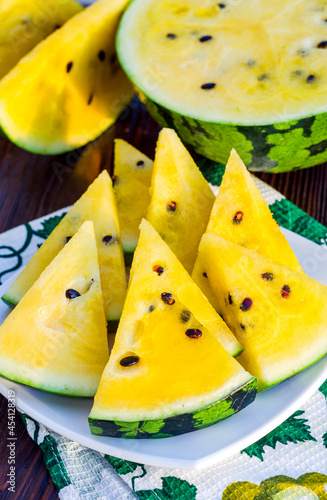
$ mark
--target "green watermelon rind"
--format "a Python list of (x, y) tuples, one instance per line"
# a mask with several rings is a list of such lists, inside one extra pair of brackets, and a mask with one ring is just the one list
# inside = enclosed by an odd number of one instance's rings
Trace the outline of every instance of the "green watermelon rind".
[(235, 148), (249, 170), (273, 173), (280, 173), (310, 167), (327, 161), (327, 112), (286, 122), (282, 122), (266, 125), (250, 125), (227, 124), (201, 121), (188, 116), (184, 116), (157, 103), (137, 89), (137, 93), (150, 114), (161, 126), (175, 129), (182, 141), (192, 146), (196, 152), (210, 159), (223, 164), (227, 163), (231, 149)]
[[(137, 421), (107, 420), (93, 416), (88, 417), (91, 434), (120, 438), (141, 439), (171, 437), (201, 429), (219, 422), (238, 412), (253, 402), (256, 396), (257, 390), (257, 380), (251, 376), (249, 380), (230, 394), (211, 405), (192, 412), (175, 415), (162, 419)], [(96, 415), (96, 409), (91, 412)]]
[(310, 167), (327, 161), (327, 112), (320, 112), (281, 121), (255, 125), (235, 123), (207, 121), (196, 118), (187, 113), (183, 114), (162, 104), (153, 91), (151, 96), (142, 87), (142, 75), (145, 82), (147, 76), (140, 73), (136, 76), (129, 68), (130, 55), (124, 52), (124, 20), (129, 11), (130, 7), (137, 0), (132, 0), (122, 18), (116, 36), (117, 55), (122, 68), (134, 86), (138, 95), (150, 114), (161, 126), (175, 129), (182, 141), (192, 146), (196, 152), (218, 163), (226, 164), (231, 150), (235, 148), (249, 170), (273, 173), (278, 173)]
[[(97, 388), (94, 384), (91, 390), (83, 384), (83, 388), (82, 386), (78, 391), (76, 383), (69, 380), (69, 377), (67, 377), (62, 385), (58, 384), (58, 385), (53, 384), (53, 380), (56, 380), (56, 374), (49, 374), (49, 379), (52, 383), (52, 385), (48, 384), (43, 380), (42, 382), (33, 381), (27, 378), (17, 376), (14, 368), (10, 371), (8, 373), (4, 373), (2, 363), (1, 361), (0, 366), (0, 376), (8, 380), (49, 393), (58, 395), (63, 396), (81, 398), (87, 398), (94, 397), (96, 392)], [(73, 388), (75, 385), (75, 389)]]
[(262, 392), (270, 389), (289, 379), (294, 376), (312, 366), (325, 357), (327, 361), (327, 352), (323, 351), (322, 353), (319, 353), (318, 357), (313, 360), (311, 360), (308, 364), (297, 369), (294, 369), (294, 360), (292, 363), (292, 372), (288, 375), (284, 376), (281, 378), (277, 380), (275, 380), (271, 383), (265, 382), (261, 382), (259, 387), (258, 388), (258, 392)]

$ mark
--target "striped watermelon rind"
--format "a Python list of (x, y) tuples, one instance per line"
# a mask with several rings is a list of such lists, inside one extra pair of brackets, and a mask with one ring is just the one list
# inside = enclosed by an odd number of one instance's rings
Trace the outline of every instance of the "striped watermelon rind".
[(161, 126), (175, 129), (183, 142), (189, 144), (200, 154), (219, 163), (226, 164), (232, 147), (236, 149), (249, 170), (273, 173), (278, 173), (310, 167), (327, 161), (327, 112), (295, 120), (266, 125), (243, 125), (208, 122), (186, 116), (169, 109), (158, 103), (137, 89), (137, 93), (151, 115)]
[(215, 403), (203, 409), (197, 410), (191, 413), (186, 413), (169, 417), (164, 419), (137, 421), (125, 421), (107, 420), (90, 416), (88, 420), (90, 428), (92, 434), (112, 437), (140, 439), (149, 438), (159, 438), (175, 436), (186, 433), (212, 425), (238, 412), (253, 402), (256, 396), (257, 388), (257, 383), (256, 378), (252, 378), (232, 393)]

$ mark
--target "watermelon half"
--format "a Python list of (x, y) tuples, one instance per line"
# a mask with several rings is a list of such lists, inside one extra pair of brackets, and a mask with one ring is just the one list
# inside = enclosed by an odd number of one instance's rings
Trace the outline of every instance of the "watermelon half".
[(327, 5), (324, 1), (282, 0), (278, 3), (255, 0), (226, 1), (222, 3), (205, 0), (200, 3), (196, 0), (133, 0), (124, 13), (117, 35), (117, 53), (123, 69), (138, 89), (141, 98), (154, 118), (163, 126), (175, 128), (183, 141), (190, 144), (200, 153), (207, 157), (225, 164), (233, 146), (250, 170), (279, 172), (312, 166), (327, 161), (327, 102), (326, 98), (327, 82), (326, 64), (327, 54)]

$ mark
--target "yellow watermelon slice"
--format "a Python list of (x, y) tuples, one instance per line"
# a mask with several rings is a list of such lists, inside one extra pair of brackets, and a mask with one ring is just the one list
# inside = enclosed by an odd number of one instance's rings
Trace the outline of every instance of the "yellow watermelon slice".
[[(270, 209), (262, 196), (253, 179), (235, 150), (232, 150), (221, 185), (212, 210), (206, 232), (217, 234), (230, 241), (255, 251), (291, 269), (301, 272), (302, 268), (277, 223), (273, 218)], [(193, 279), (197, 283), (216, 309), (219, 307), (206, 277), (206, 262), (200, 251), (192, 274)]]
[(5, 377), (46, 391), (73, 396), (93, 396), (96, 392), (102, 371), (108, 360), (109, 356), (107, 341), (107, 333), (100, 279), (96, 244), (92, 222), (85, 222), (77, 233), (47, 268), (0, 327), (0, 374)]
[(164, 129), (160, 132), (156, 150), (151, 188), (152, 196), (146, 218), (157, 231), (172, 250), (186, 269), (191, 272), (195, 261), (197, 249), (202, 235), (206, 228), (215, 198), (207, 182), (202, 175), (200, 171), (174, 131), (170, 129)]
[(267, 389), (311, 365), (327, 353), (327, 287), (298, 272), (289, 269), (253, 251), (232, 243), (214, 234), (207, 233), (203, 236), (200, 247), (201, 256), (206, 260), (208, 281), (215, 295), (226, 322), (245, 349), (238, 359), (245, 369), (257, 377), (260, 390)]
[(256, 382), (222, 346), (218, 339), (232, 336), (220, 318), (206, 304), (206, 300), (173, 254), (148, 223), (142, 221), (140, 239), (133, 263), (131, 280), (122, 316), (109, 362), (103, 374), (89, 419), (92, 433), (116, 437), (136, 438), (163, 437), (180, 434), (210, 425), (239, 411), (254, 399)]
[(7, 291), (2, 298), (8, 304), (16, 305), (44, 270), (86, 220), (93, 220), (99, 257), (100, 272), (107, 320), (114, 322), (120, 319), (127, 287), (123, 253), (120, 238), (119, 224), (111, 180), (107, 171), (104, 170), (89, 187), (82, 196), (69, 211), (32, 258)]
[(40, 42), (54, 31), (59, 28), (70, 18), (82, 10), (82, 6), (74, 0), (67, 0), (63, 2), (59, 0), (2, 0), (0, 6), (0, 79), (4, 77), (15, 65), (19, 60), (31, 50)]
[(149, 187), (150, 189), (153, 166), (153, 161), (134, 147), (122, 139), (115, 139), (114, 164), (114, 176), (113, 180), (121, 231), (121, 236), (125, 259), (126, 264), (131, 264), (134, 252), (138, 242), (139, 234), (139, 226), (146, 213), (150, 200)]
[(2, 81), (0, 85), (0, 124), (3, 131), (14, 143), (27, 150), (41, 154), (55, 154), (74, 149), (96, 138), (114, 122), (133, 94), (132, 86), (120, 67), (115, 53), (115, 35), (120, 16), (129, 0), (99, 0), (73, 18), (38, 45), (22, 59)]

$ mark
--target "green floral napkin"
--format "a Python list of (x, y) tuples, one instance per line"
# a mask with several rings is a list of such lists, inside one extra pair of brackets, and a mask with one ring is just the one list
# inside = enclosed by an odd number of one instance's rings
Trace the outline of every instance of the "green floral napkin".
[[(199, 471), (160, 468), (127, 461), (93, 451), (54, 433), (24, 414), (22, 416), (28, 432), (44, 453), (44, 458), (61, 500), (127, 500), (135, 498), (151, 500), (312, 500), (327, 500), (327, 380), (304, 406), (273, 431), (244, 450), (210, 468)], [(0, 235), (0, 282), (2, 283), (26, 262), (59, 221), (64, 211), (60, 211), (26, 225), (18, 227)], [(323, 246), (327, 247), (327, 229), (288, 201), (279, 193), (258, 179), (257, 184), (279, 224)], [(216, 186), (220, 184), (223, 168), (203, 162), (200, 166), (211, 183)]]

